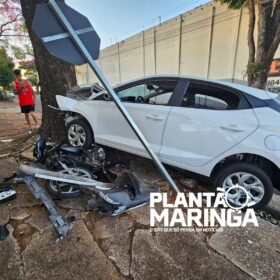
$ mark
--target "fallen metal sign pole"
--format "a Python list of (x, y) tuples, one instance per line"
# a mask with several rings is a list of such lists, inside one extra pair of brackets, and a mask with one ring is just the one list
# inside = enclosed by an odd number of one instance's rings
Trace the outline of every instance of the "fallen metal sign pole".
[[(169, 184), (176, 193), (180, 192), (174, 181), (169, 174), (135, 123), (111, 86), (93, 59), (97, 58), (99, 51), (99, 46), (90, 45), (90, 42), (100, 43), (100, 40), (88, 20), (83, 16), (68, 6), (62, 1), (49, 0), (49, 4), (38, 4), (35, 14), (33, 25), (34, 32), (40, 37), (50, 53), (71, 63), (82, 64), (87, 62), (111, 97), (125, 119), (140, 141), (143, 145), (150, 156), (161, 172), (167, 180)], [(67, 47), (69, 50), (69, 56), (67, 53)], [(50, 20), (54, 22), (53, 26)]]

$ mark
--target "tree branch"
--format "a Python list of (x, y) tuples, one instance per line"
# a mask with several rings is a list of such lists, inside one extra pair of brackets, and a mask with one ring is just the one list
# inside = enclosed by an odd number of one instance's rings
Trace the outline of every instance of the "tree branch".
[(272, 61), (274, 57), (276, 51), (280, 43), (280, 20), (277, 21), (279, 21), (278, 28), (275, 35), (273, 40), (272, 43), (271, 43), (266, 56), (268, 61)]
[(4, 31), (4, 27), (13, 23), (17, 21), (18, 21), (18, 17), (22, 14), (17, 14), (15, 18), (14, 19), (9, 21), (5, 23), (0, 26), (0, 35), (1, 37), (3, 33), (7, 30), (9, 29), (5, 29)]
[(271, 26), (269, 31), (270, 35), (268, 39), (268, 45), (267, 56), (266, 56), (268, 60), (272, 60), (278, 47), (280, 43), (280, 0), (277, 0), (275, 4), (274, 10), (272, 16), (271, 22)]
[(1, 37), (24, 37), (29, 38), (29, 36), (25, 34), (2, 34)]

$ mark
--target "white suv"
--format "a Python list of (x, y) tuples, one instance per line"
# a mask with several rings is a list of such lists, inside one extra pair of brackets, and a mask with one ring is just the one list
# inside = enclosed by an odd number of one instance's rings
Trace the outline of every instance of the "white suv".
[[(222, 81), (214, 81), (181, 76), (153, 76), (132, 81), (115, 87), (115, 91), (142, 132), (162, 162), (177, 167), (212, 178), (215, 187), (222, 187), (225, 191), (237, 184), (244, 187), (249, 195), (251, 202), (255, 202), (254, 208), (259, 208), (267, 204), (271, 199), (274, 187), (279, 189), (280, 168), (280, 107), (275, 95), (262, 90)], [(113, 102), (105, 91), (97, 92), (93, 89), (91, 96), (85, 100), (76, 100), (72, 98), (57, 96), (57, 102), (61, 110), (66, 112), (67, 136), (68, 140), (71, 145), (89, 148), (94, 142), (148, 158), (147, 153)], [(243, 191), (233, 189), (231, 193), (231, 203), (237, 206), (243, 205), (246, 195)]]

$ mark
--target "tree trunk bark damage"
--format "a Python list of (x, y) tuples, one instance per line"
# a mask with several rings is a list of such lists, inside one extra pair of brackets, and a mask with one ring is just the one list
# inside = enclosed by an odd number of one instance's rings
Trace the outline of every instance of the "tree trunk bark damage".
[[(50, 55), (41, 42), (32, 31), (32, 21), (36, 6), (37, 3), (41, 3), (48, 2), (45, 0), (21, 0), (22, 11), (34, 50), (36, 66), (38, 71), (41, 89), (42, 115), (42, 136), (48, 139), (57, 140), (61, 138), (65, 133), (63, 117), (59, 115), (59, 111), (50, 108), (48, 105), (57, 106), (55, 95), (61, 95), (65, 96), (67, 90), (77, 84), (74, 66)], [(43, 22), (41, 24), (49, 24)]]

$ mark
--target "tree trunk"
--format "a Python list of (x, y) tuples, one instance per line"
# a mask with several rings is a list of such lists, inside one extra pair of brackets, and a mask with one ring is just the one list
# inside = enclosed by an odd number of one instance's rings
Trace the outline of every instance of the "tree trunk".
[(259, 0), (258, 3), (259, 18), (258, 23), (258, 30), (257, 49), (254, 64), (254, 72), (249, 82), (249, 74), (248, 77), (248, 83), (252, 86), (257, 88), (264, 89), (266, 84), (267, 79), (271, 63), (272, 63), (275, 54), (280, 42), (280, 0), (276, 1), (275, 5), (273, 5), (274, 0)]
[(254, 39), (255, 19), (255, 4), (254, 0), (248, 0), (247, 3), (249, 11), (249, 20), (248, 35), (247, 42), (248, 40), (249, 54), (248, 64), (247, 73), (248, 81), (248, 85), (251, 86), (253, 81), (252, 65), (254, 64), (255, 60), (255, 43)]
[[(42, 114), (42, 136), (48, 139), (55, 140), (53, 141), (60, 139), (65, 133), (63, 117), (59, 115), (59, 111), (50, 108), (48, 105), (57, 106), (55, 95), (61, 95), (65, 96), (67, 90), (77, 84), (74, 66), (50, 55), (41, 42), (32, 31), (32, 21), (36, 6), (37, 3), (48, 2), (45, 0), (21, 0), (22, 11), (31, 40), (34, 52), (36, 65), (39, 77), (41, 90)], [(43, 24), (49, 24), (47, 23), (42, 23)]]

